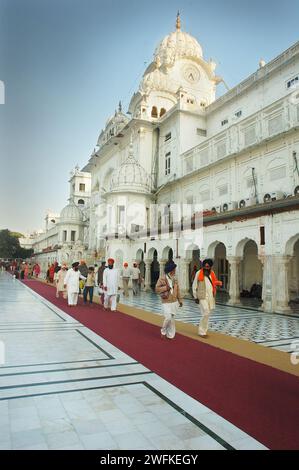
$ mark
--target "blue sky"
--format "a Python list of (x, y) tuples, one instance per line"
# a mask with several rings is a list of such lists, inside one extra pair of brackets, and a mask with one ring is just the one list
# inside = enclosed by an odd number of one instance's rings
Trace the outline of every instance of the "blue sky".
[(60, 212), (67, 202), (69, 171), (77, 164), (84, 165), (96, 144), (99, 133), (121, 99), (126, 112), (131, 95), (136, 91), (143, 72), (150, 61), (157, 43), (167, 34), (174, 30), (177, 9), (181, 12), (182, 29), (195, 36), (202, 46), (206, 59), (212, 57), (218, 64), (217, 73), (222, 76), (231, 88), (256, 70), (261, 56), (268, 62), (299, 39), (298, 25), (299, 11), (299, 0), (290, 0), (286, 3), (275, 0), (234, 0), (206, 2), (195, 0), (126, 0), (0, 0), (0, 79), (5, 82), (6, 102), (0, 106), (0, 228), (25, 231), (43, 227), (46, 208)]

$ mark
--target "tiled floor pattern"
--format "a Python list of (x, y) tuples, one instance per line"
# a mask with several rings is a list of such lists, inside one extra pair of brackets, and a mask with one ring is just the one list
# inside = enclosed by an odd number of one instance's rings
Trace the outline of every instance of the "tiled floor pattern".
[[(299, 315), (290, 315), (266, 313), (252, 309), (233, 307), (225, 305), (216, 304), (216, 308), (210, 318), (210, 330), (222, 333), (242, 339), (249, 340), (262, 345), (288, 352), (292, 352), (296, 349), (296, 345), (299, 341)], [(146, 293), (142, 292), (137, 296), (132, 296), (131, 292), (129, 297), (120, 296), (122, 303), (156, 313), (161, 314), (161, 302), (158, 296), (154, 293)], [(185, 299), (183, 308), (179, 310), (176, 320), (194, 324), (198, 324), (200, 316), (199, 307), (192, 299)]]
[(0, 367), (0, 449), (197, 449), (261, 449), (265, 447), (239, 429), (123, 353), (106, 341), (17, 281), (13, 281), (7, 274), (0, 274), (0, 341), (4, 342), (6, 355), (4, 365)]

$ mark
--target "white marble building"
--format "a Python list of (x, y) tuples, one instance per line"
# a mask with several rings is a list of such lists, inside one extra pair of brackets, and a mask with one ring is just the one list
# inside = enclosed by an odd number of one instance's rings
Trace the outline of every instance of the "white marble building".
[[(48, 265), (56, 261), (60, 263), (65, 262), (69, 264), (87, 255), (89, 231), (89, 220), (91, 185), (91, 177), (90, 173), (80, 171), (77, 166), (71, 173), (69, 182), (70, 186), (70, 193), (69, 202), (62, 210), (59, 214), (48, 211), (45, 219), (45, 231), (30, 239), (31, 245), (34, 250), (34, 256), (33, 261), (41, 263), (42, 275), (46, 273)], [(22, 241), (24, 247), (24, 241)]]
[[(177, 263), (182, 290), (187, 294), (190, 288), (190, 273), (205, 256), (215, 259), (214, 269), (223, 283), (223, 290), (232, 306), (240, 303), (240, 291), (250, 291), (253, 284), (262, 286), (262, 308), (266, 311), (289, 312), (291, 301), (299, 297), (299, 41), (268, 63), (260, 59), (259, 68), (245, 80), (216, 99), (216, 86), (223, 80), (215, 74), (216, 65), (213, 61), (204, 59), (202, 48), (196, 39), (182, 30), (178, 15), (175, 30), (161, 41), (155, 51), (153, 61), (145, 71), (138, 90), (132, 97), (127, 115), (122, 111), (121, 102), (118, 109), (108, 120), (98, 139), (97, 146), (85, 167), (80, 171), (76, 168), (70, 179), (70, 203), (62, 211), (59, 217), (49, 214), (46, 232), (39, 236), (34, 242), (35, 258), (42, 263), (43, 269), (54, 260), (70, 262), (83, 256), (89, 264), (112, 255), (119, 267), (124, 262), (140, 261), (145, 280), (145, 289), (150, 290), (169, 257)], [(203, 209), (203, 232), (193, 230), (188, 234), (198, 238), (185, 242), (186, 231), (166, 235), (160, 233), (161, 224), (173, 221), (173, 204), (201, 204)], [(159, 231), (153, 234), (147, 231), (153, 225), (151, 207), (160, 204)]]
[[(188, 292), (190, 285), (190, 271), (205, 255), (214, 258), (216, 271), (223, 282), (231, 304), (239, 303), (240, 290), (249, 290), (253, 284), (261, 284), (264, 311), (289, 312), (289, 299), (299, 298), (299, 87), (299, 42), (267, 64), (261, 60), (258, 69), (245, 80), (219, 98), (215, 98), (217, 85), (222, 79), (215, 74), (216, 63), (204, 59), (202, 49), (196, 39), (181, 30), (178, 16), (175, 31), (165, 37), (156, 48), (153, 61), (145, 71), (138, 90), (132, 97), (129, 108), (130, 119), (119, 109), (107, 122), (99, 137), (96, 150), (82, 171), (91, 171), (91, 194), (89, 236), (89, 250), (105, 256), (115, 256), (118, 266), (124, 261), (140, 260), (145, 277), (145, 288), (149, 289), (168, 258), (172, 256), (177, 263), (183, 291)], [(185, 250), (181, 237), (147, 237), (144, 231), (150, 219), (149, 210), (151, 204), (173, 204), (178, 203), (201, 203), (205, 211), (203, 221), (204, 226), (201, 246), (192, 243)], [(130, 218), (128, 238), (121, 237), (121, 230), (132, 202), (140, 204), (140, 211)], [(112, 231), (106, 223), (110, 206), (115, 212), (115, 226)], [(110, 238), (111, 232), (119, 234)]]

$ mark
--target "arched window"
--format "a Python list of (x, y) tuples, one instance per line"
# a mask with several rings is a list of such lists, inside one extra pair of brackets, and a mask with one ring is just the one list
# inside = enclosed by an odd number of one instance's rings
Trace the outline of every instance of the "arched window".
[(151, 113), (151, 117), (157, 118), (158, 117), (158, 113), (157, 108), (158, 107), (154, 106), (153, 105)]
[(79, 199), (78, 202), (78, 204), (82, 205), (86, 204), (85, 203), (83, 199)]
[(160, 113), (160, 117), (162, 117), (166, 112), (165, 108), (161, 108)]

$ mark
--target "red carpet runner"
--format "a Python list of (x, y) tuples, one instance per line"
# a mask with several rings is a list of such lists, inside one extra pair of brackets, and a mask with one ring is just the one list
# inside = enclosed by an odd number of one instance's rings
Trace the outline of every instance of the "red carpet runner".
[(91, 308), (83, 306), (81, 300), (76, 308), (69, 308), (64, 299), (55, 299), (55, 290), (37, 281), (24, 281), (31, 288), (45, 298), (142, 364), (217, 413), (271, 449), (299, 449), (299, 381), (297, 377), (281, 371), (241, 357), (178, 334), (174, 341), (160, 340), (160, 332), (157, 327), (119, 312), (106, 312), (103, 308), (96, 304)]

